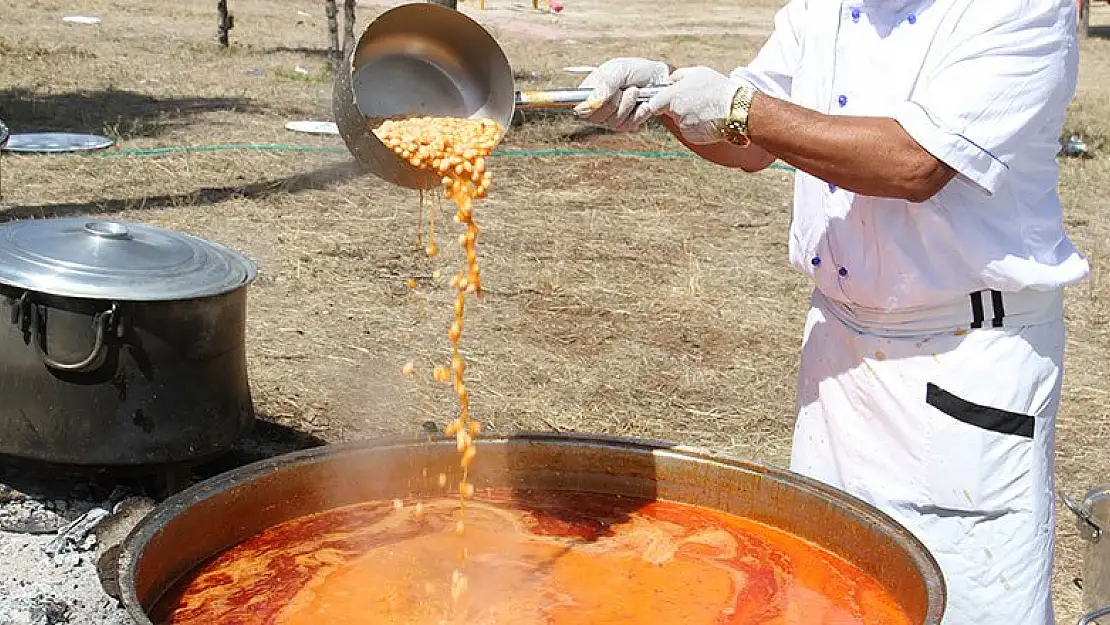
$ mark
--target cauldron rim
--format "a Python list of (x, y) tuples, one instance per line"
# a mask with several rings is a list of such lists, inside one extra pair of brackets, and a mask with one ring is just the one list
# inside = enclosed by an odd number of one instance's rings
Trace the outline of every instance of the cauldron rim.
[[(920, 573), (927, 595), (927, 612), (923, 622), (927, 625), (938, 624), (945, 609), (946, 585), (936, 560), (920, 540), (892, 517), (862, 500), (819, 481), (785, 469), (697, 446), (642, 438), (576, 433), (523, 432), (479, 438), (479, 445), (525, 443), (577, 445), (617, 449), (628, 452), (676, 454), (686, 459), (719, 464), (785, 482), (850, 512), (862, 521), (886, 534), (899, 545)], [(417, 448), (438, 443), (454, 445), (454, 438), (429, 438), (423, 435), (386, 437), (363, 441), (329, 444), (267, 458), (225, 472), (198, 483), (164, 500), (135, 527), (121, 545), (118, 566), (120, 601), (137, 625), (152, 625), (135, 587), (137, 569), (146, 546), (176, 518), (199, 503), (237, 487), (244, 486), (282, 470), (327, 461), (339, 462), (345, 456), (392, 448)]]

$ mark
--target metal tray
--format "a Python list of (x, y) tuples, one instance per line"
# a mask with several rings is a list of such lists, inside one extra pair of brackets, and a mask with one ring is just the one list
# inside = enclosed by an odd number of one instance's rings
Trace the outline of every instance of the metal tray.
[(67, 153), (100, 150), (111, 146), (115, 143), (108, 138), (96, 135), (75, 133), (51, 132), (41, 133), (19, 133), (8, 136), (6, 143), (0, 142), (2, 151), (17, 153)]

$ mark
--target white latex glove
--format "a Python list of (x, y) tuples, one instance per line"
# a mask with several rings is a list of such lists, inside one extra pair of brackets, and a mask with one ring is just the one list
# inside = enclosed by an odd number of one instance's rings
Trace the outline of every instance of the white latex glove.
[(637, 100), (640, 88), (651, 85), (667, 84), (670, 71), (666, 63), (639, 58), (616, 58), (605, 62), (587, 76), (579, 87), (593, 90), (587, 101), (575, 107), (576, 116), (591, 122), (617, 131), (631, 131), (637, 129), (647, 118), (636, 124), (630, 123), (639, 106)]
[(654, 115), (665, 115), (673, 119), (683, 137), (691, 144), (710, 144), (722, 141), (718, 124), (726, 119), (730, 111), (733, 97), (742, 84), (708, 67), (693, 67), (676, 70), (669, 78), (671, 84), (642, 106), (638, 107), (630, 123), (638, 126)]

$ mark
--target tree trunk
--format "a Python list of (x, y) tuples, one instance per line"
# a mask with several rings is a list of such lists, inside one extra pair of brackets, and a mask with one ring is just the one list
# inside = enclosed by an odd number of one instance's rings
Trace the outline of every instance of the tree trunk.
[(426, 0), (430, 3), (435, 4), (457, 10), (457, 0)]
[(1082, 38), (1087, 38), (1090, 34), (1090, 0), (1077, 0), (1079, 4), (1078, 9), (1078, 35)]
[(341, 56), (345, 57), (347, 53), (355, 46), (355, 34), (354, 30), (356, 18), (355, 11), (357, 0), (344, 0), (344, 31), (343, 52)]
[(217, 0), (218, 18), (218, 40), (221, 45), (227, 47), (229, 44), (229, 30), (234, 27), (233, 18), (228, 11), (227, 0)]
[(336, 0), (325, 0), (325, 9), (328, 28), (329, 42), (329, 53), (332, 59), (333, 64), (338, 68), (342, 56), (342, 52), (339, 47), (338, 20), (337, 22), (338, 14)]

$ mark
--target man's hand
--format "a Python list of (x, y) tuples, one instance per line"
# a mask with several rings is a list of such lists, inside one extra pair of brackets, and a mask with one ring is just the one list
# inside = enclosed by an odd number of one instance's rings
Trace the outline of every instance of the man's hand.
[(639, 88), (654, 85), (667, 84), (671, 69), (666, 63), (639, 58), (615, 58), (604, 63), (595, 70), (581, 83), (580, 87), (594, 89), (587, 101), (574, 108), (577, 116), (590, 122), (618, 131), (630, 131), (638, 129), (650, 116), (643, 116), (640, 121), (633, 123), (633, 118), (638, 108)]
[[(668, 88), (653, 101), (665, 115), (663, 124), (686, 146), (704, 158), (720, 165), (752, 172), (764, 169), (776, 158), (754, 144), (741, 148), (723, 141), (715, 127), (711, 129), (701, 119), (725, 118), (731, 106), (731, 99), (740, 85), (707, 68), (695, 68), (673, 72), (665, 63), (635, 58), (617, 58), (603, 64), (586, 78), (580, 87), (594, 89), (589, 100), (574, 109), (579, 118), (620, 131), (636, 130), (655, 114), (649, 107), (651, 103), (638, 104), (639, 88), (651, 85), (669, 85), (673, 77), (681, 83)], [(696, 101), (715, 101), (708, 113), (700, 114)], [(704, 86), (711, 86), (704, 95), (697, 94)], [(707, 93), (711, 92), (724, 94), (721, 98)], [(678, 120), (686, 126), (680, 129)]]
[(665, 115), (673, 120), (679, 132), (688, 144), (705, 145), (722, 142), (719, 126), (728, 117), (733, 97), (741, 84), (708, 67), (694, 67), (677, 70), (670, 75), (671, 84), (644, 105), (637, 108), (629, 125), (637, 127), (656, 115)]

